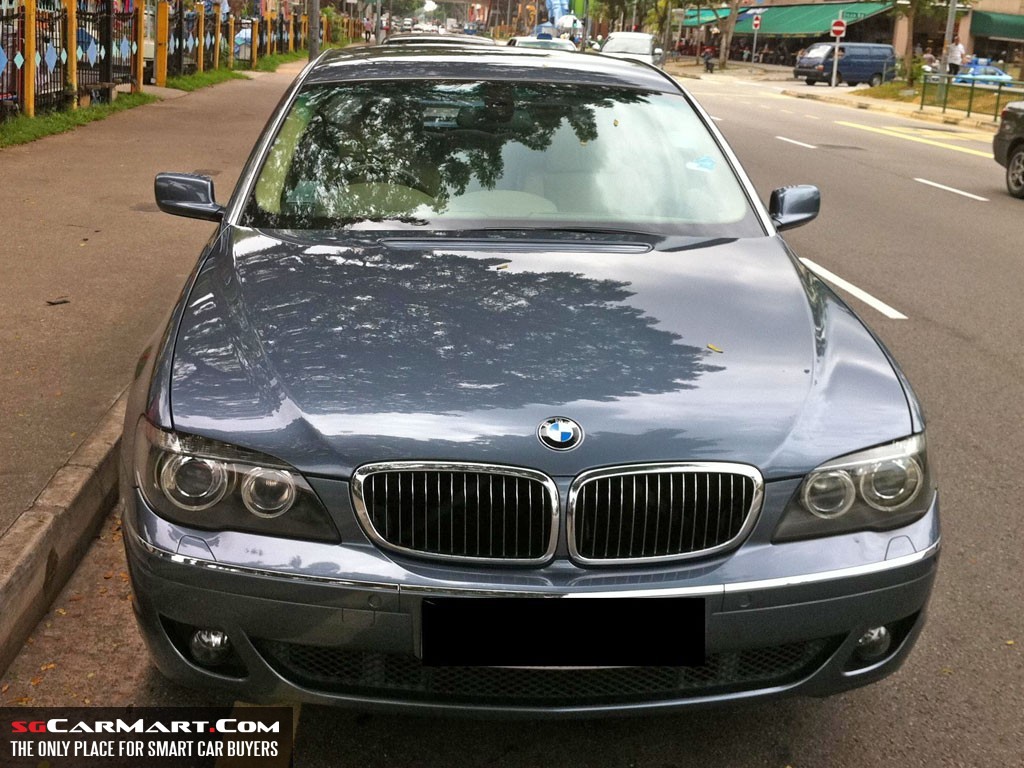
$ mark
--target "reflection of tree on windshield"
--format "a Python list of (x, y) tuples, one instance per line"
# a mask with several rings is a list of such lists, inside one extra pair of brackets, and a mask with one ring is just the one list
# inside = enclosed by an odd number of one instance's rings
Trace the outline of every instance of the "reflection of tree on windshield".
[(237, 277), (218, 295), (235, 297), (228, 308), (221, 298), (195, 309), (176, 351), (177, 395), (189, 403), (209, 402), (215, 412), (230, 402), (245, 409), (238, 397), (261, 387), (253, 378), (279, 381), (307, 413), (446, 413), (589, 400), (598, 401), (691, 388), (699, 376), (719, 369), (706, 363), (705, 351), (666, 331), (634, 303), (627, 283), (592, 279), (567, 271), (516, 271), (516, 258), (485, 258), (417, 250), (386, 250), (376, 245), (334, 251), (266, 240), (270, 248), (235, 257)]
[[(596, 110), (648, 99), (642, 92), (607, 87), (495, 82), (456, 83), (413, 81), (397, 81), (339, 86), (315, 86), (302, 93), (292, 113), (306, 123), (296, 137), (283, 130), (261, 174), (282, 174), (278, 199), (249, 201), (245, 224), (299, 229), (364, 220), (417, 220), (417, 209), (443, 213), (450, 201), (474, 185), (492, 190), (506, 174), (503, 150), (513, 142), (537, 153), (548, 150), (557, 131), (568, 125), (580, 147), (598, 139)], [(294, 151), (286, 144), (295, 141)]]

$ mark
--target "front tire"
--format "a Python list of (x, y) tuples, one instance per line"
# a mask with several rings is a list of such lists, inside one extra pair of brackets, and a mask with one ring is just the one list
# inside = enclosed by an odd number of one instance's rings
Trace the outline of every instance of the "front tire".
[(871, 77), (869, 81), (871, 88), (877, 87), (882, 84), (883, 80), (882, 75), (878, 73), (874, 73)]
[(805, 83), (810, 86), (811, 86), (815, 85), (817, 81), (813, 78), (807, 77), (809, 78), (805, 78)]
[(1019, 199), (1024, 199), (1024, 145), (1015, 147), (1010, 156), (1007, 164), (1006, 173), (1006, 184), (1008, 193), (1012, 196)]

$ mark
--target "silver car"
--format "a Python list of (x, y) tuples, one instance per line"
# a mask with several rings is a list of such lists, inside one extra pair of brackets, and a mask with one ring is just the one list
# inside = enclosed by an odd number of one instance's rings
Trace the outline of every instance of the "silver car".
[(600, 52), (606, 55), (640, 61), (660, 68), (664, 62), (664, 54), (655, 37), (651, 34), (638, 32), (612, 32), (600, 47)]
[(234, 190), (221, 205), (208, 177), (174, 173), (157, 176), (156, 201), (166, 212), (216, 223), (168, 321), (156, 334), (135, 368), (123, 438), (124, 540), (139, 624), (155, 662), (171, 679), (257, 701), (295, 700), (422, 712), (568, 716), (659, 711), (790, 695), (824, 696), (879, 680), (902, 665), (921, 630), (938, 562), (940, 518), (920, 405), (895, 361), (851, 309), (796, 258), (778, 233), (816, 218), (821, 200), (811, 185), (776, 189), (765, 206), (712, 121), (672, 78), (637, 62), (512, 47), (383, 47), (329, 51), (302, 74), (270, 120)]

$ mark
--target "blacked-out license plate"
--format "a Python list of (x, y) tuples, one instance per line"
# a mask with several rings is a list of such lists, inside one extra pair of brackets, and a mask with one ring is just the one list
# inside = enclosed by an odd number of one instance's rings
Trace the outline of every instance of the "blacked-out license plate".
[(422, 601), (422, 657), (426, 666), (691, 666), (705, 663), (705, 603), (702, 597), (661, 598), (432, 598)]

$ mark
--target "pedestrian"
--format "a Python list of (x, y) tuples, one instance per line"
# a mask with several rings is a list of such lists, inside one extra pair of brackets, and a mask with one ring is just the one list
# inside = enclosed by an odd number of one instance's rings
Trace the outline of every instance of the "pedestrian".
[(705, 71), (709, 73), (713, 73), (715, 64), (713, 51), (711, 47), (706, 47), (702, 55), (705, 67)]
[(965, 48), (960, 42), (959, 36), (954, 36), (953, 41), (948, 50), (948, 73), (952, 75), (958, 75), (965, 55)]
[(924, 51), (922, 58), (922, 63), (930, 68), (934, 68), (937, 62), (937, 60), (932, 51), (932, 47), (927, 47)]
[(364, 29), (364, 38), (366, 42), (371, 42), (372, 26), (369, 17), (364, 17), (363, 25)]

